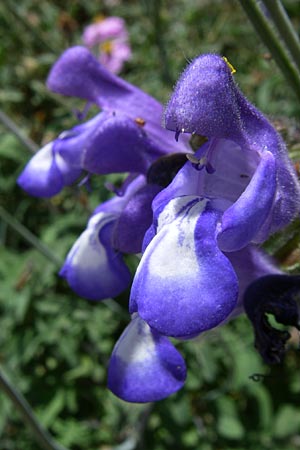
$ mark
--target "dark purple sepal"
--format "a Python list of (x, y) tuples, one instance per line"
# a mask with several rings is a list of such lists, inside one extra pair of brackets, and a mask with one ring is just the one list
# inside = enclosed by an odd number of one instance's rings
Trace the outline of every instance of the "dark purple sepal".
[(136, 315), (121, 336), (115, 346), (110, 360), (108, 372), (108, 387), (118, 397), (128, 402), (141, 403), (157, 401), (165, 398), (181, 389), (186, 379), (186, 369), (184, 360), (180, 354), (168, 339), (150, 328), (140, 317)]
[(278, 323), (287, 326), (293, 326), (300, 330), (299, 302), (300, 298), (300, 276), (295, 276), (279, 274), (277, 275), (270, 275), (259, 278), (249, 285), (244, 296), (244, 306), (247, 314), (252, 323), (255, 334), (255, 345), (265, 362), (269, 364), (275, 364), (281, 362), (286, 352), (286, 342), (290, 337), (290, 333), (286, 330), (279, 329), (275, 328), (271, 325), (267, 316), (269, 314), (273, 315)]

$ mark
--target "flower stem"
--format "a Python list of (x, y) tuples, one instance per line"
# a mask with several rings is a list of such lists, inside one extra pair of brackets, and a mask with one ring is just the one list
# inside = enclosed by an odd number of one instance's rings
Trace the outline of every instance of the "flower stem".
[(44, 450), (66, 450), (66, 448), (62, 446), (53, 440), (49, 433), (45, 430), (39, 422), (27, 401), (20, 392), (19, 393), (15, 387), (13, 387), (2, 371), (0, 371), (0, 387), (7, 395), (11, 400), (27, 424), (30, 428), (36, 440)]
[(275, 61), (281, 70), (286, 79), (296, 94), (300, 101), (300, 75), (290, 60), (288, 53), (283, 45), (280, 41), (258, 4), (255, 0), (239, 0), (240, 3), (257, 32), (260, 37), (271, 53)]
[(28, 148), (30, 152), (34, 153), (38, 150), (38, 146), (30, 139), (23, 134), (19, 129), (15, 123), (1, 110), (0, 111), (0, 120), (7, 129), (13, 133), (24, 146)]
[(0, 218), (10, 226), (16, 231), (29, 243), (45, 256), (53, 263), (57, 266), (61, 266), (62, 262), (59, 257), (55, 254), (41, 241), (23, 225), (9, 213), (0, 205)]
[(262, 0), (266, 7), (271, 18), (276, 26), (281, 38), (285, 43), (293, 58), (294, 62), (300, 72), (300, 42), (297, 34), (294, 29), (292, 24), (282, 4), (279, 0)]

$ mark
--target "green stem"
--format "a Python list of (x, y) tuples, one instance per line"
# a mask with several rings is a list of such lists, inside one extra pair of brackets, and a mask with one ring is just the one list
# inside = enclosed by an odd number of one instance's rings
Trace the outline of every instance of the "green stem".
[(288, 53), (282, 44), (263, 13), (256, 0), (239, 0), (240, 3), (258, 34), (271, 53), (273, 57), (289, 84), (296, 94), (300, 101), (300, 76), (294, 65), (291, 62)]
[(9, 213), (0, 205), (0, 218), (10, 226), (16, 231), (28, 242), (33, 246), (41, 253), (45, 256), (53, 263), (57, 266), (61, 266), (62, 262), (59, 257), (58, 257), (41, 241), (23, 225)]
[(292, 24), (282, 4), (279, 0), (263, 0), (268, 12), (278, 31), (282, 40), (284, 41), (294, 60), (294, 62), (300, 72), (300, 42), (297, 34), (294, 29)]
[(8, 379), (4, 375), (2, 371), (0, 371), (0, 388), (5, 392), (30, 428), (36, 440), (44, 450), (66, 450), (66, 448), (62, 446), (53, 440), (49, 433), (42, 427), (28, 403), (21, 393), (16, 390), (16, 388), (11, 385)]
[(161, 0), (146, 0), (142, 1), (143, 6), (144, 5), (146, 13), (150, 18), (152, 25), (153, 34), (158, 53), (162, 80), (169, 85), (173, 85), (174, 81), (171, 76), (169, 68), (170, 66), (168, 58), (168, 54), (166, 50), (164, 35), (163, 24), (161, 14), (162, 3)]
[(35, 44), (39, 46), (40, 48), (44, 47), (45, 48), (52, 53), (56, 54), (56, 50), (49, 44), (49, 40), (32, 26), (28, 21), (26, 17), (19, 7), (19, 5), (14, 2), (11, 5), (10, 0), (5, 0), (4, 5), (17, 22), (16, 26), (18, 26), (18, 22), (26, 30), (28, 34), (34, 38)]
[(172, 80), (169, 69), (170, 66), (168, 60), (168, 55), (165, 47), (165, 43), (163, 33), (163, 27), (161, 15), (161, 0), (154, 0), (153, 11), (153, 25), (156, 44), (158, 49), (161, 66), (163, 80), (168, 84), (172, 84)]

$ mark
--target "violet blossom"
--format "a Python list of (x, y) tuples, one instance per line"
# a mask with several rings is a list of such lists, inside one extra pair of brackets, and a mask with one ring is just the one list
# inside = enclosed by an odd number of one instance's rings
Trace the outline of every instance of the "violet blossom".
[[(300, 212), (300, 192), (297, 178), (282, 139), (268, 121), (240, 92), (233, 78), (232, 67), (225, 59), (213, 54), (199, 56), (188, 67), (179, 80), (165, 112), (166, 130), (161, 127), (162, 107), (156, 100), (108, 72), (84, 48), (76, 47), (65, 52), (49, 74), (48, 85), (54, 92), (79, 97), (99, 105), (103, 110), (96, 117), (66, 133), (40, 152), (47, 153), (48, 163), (41, 168), (60, 189), (81, 171), (96, 174), (116, 172), (129, 172), (130, 176), (117, 196), (101, 205), (94, 211), (87, 228), (74, 245), (61, 272), (79, 295), (95, 300), (117, 295), (130, 284), (130, 274), (122, 259), (122, 253), (143, 253), (132, 284), (130, 302), (132, 320), (116, 344), (110, 362), (108, 380), (109, 388), (122, 399), (133, 402), (155, 401), (166, 397), (182, 387), (187, 376), (184, 360), (168, 338), (190, 339), (227, 322), (244, 310), (243, 299), (248, 288), (260, 278), (268, 276), (279, 276), (281, 272), (259, 247), (272, 233), (283, 228)], [(37, 172), (39, 152), (29, 164), (19, 179), (19, 183), (30, 192), (35, 185), (48, 195), (53, 195), (52, 185), (44, 189), (42, 179)], [(206, 142), (193, 152), (186, 144), (185, 135), (196, 141), (202, 136)]]
[(73, 184), (82, 173), (102, 175), (112, 173), (131, 173), (116, 197), (97, 208), (89, 222), (87, 229), (73, 246), (60, 273), (78, 294), (91, 300), (100, 300), (117, 295), (129, 285), (131, 278), (122, 257), (122, 253), (140, 253), (144, 235), (152, 220), (151, 203), (154, 197), (163, 187), (160, 179), (154, 179), (153, 163), (163, 157), (181, 152), (181, 160), (186, 161), (185, 153), (191, 151), (184, 140), (178, 143), (174, 140), (173, 133), (161, 127), (163, 108), (159, 102), (139, 89), (107, 71), (88, 50), (82, 47), (74, 47), (63, 53), (51, 70), (47, 82), (48, 87), (55, 92), (65, 95), (77, 96), (96, 104), (102, 109), (95, 117), (63, 133), (56, 139), (44, 147), (31, 159), (18, 179), (19, 185), (29, 193), (39, 197), (50, 197), (59, 193), (65, 185)]
[[(133, 281), (130, 300), (130, 312), (141, 321), (146, 323), (152, 332), (181, 339), (190, 339), (229, 320), (243, 309), (243, 296), (246, 289), (257, 279), (271, 274), (276, 275), (281, 272), (256, 247), (272, 233), (283, 227), (298, 214), (300, 195), (298, 181), (282, 140), (266, 118), (245, 99), (234, 82), (230, 65), (218, 55), (203, 55), (196, 59), (186, 70), (178, 82), (165, 113), (166, 127), (174, 130), (177, 138), (180, 133), (204, 135), (207, 139), (177, 174), (171, 184), (158, 194), (153, 201), (153, 223), (144, 237), (144, 252)], [(144, 360), (140, 355), (139, 349), (150, 336), (141, 330), (133, 351), (133, 344), (127, 345), (133, 335), (127, 330), (120, 339), (113, 353), (109, 375), (109, 385), (112, 391), (125, 400), (134, 401), (149, 401), (163, 398), (181, 387), (184, 382), (184, 366), (169, 367), (173, 376), (172, 383), (166, 382), (165, 386), (151, 382), (144, 384), (143, 380), (159, 380), (168, 356), (161, 357), (159, 368), (156, 361), (160, 350), (155, 338), (151, 338), (150, 350), (143, 350)], [(131, 373), (133, 366), (138, 374), (137, 378)], [(130, 324), (129, 329), (137, 326)], [(153, 366), (149, 362), (153, 357)]]
[(86, 27), (82, 36), (82, 40), (85, 46), (86, 46), (90, 49), (95, 49), (96, 56), (98, 57), (100, 63), (110, 71), (116, 74), (120, 73), (125, 62), (131, 59), (131, 50), (128, 37), (128, 33), (123, 18), (111, 16), (113, 17), (101, 18), (94, 23)]

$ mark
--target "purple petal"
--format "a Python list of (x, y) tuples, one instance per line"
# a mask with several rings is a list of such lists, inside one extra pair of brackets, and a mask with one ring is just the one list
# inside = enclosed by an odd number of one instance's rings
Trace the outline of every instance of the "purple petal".
[(102, 213), (94, 214), (88, 224), (87, 228), (77, 240), (68, 255), (65, 263), (60, 272), (60, 275), (67, 279), (70, 286), (77, 294), (90, 300), (100, 300), (119, 295), (121, 292), (127, 288), (131, 280), (131, 274), (123, 261), (122, 255), (112, 249), (111, 237), (115, 219), (114, 215)]
[(78, 97), (95, 103), (105, 110), (113, 112), (120, 112), (126, 115), (134, 121), (136, 120), (144, 129), (147, 134), (154, 140), (156, 146), (164, 148), (166, 153), (182, 151), (186, 151), (187, 147), (187, 142), (184, 138), (181, 143), (175, 143), (174, 134), (162, 128), (161, 124), (163, 111), (162, 105), (153, 98), (134, 86), (128, 83), (110, 72), (99, 63), (89, 50), (83, 47), (77, 46), (65, 51), (54, 65), (50, 72), (47, 82), (48, 89), (63, 95)]
[(130, 174), (119, 190), (121, 192), (107, 201), (97, 206), (93, 212), (93, 215), (103, 212), (109, 215), (115, 215), (116, 219), (122, 212), (131, 198), (141, 189), (146, 185), (146, 176), (142, 175), (132, 177)]
[(89, 135), (84, 147), (83, 167), (92, 173), (100, 174), (128, 172), (146, 173), (151, 163), (159, 157), (165, 154), (165, 149), (155, 143), (135, 121), (119, 113), (115, 114), (105, 114), (102, 120), (97, 123), (95, 127)]
[(184, 384), (186, 376), (186, 369), (184, 361), (179, 353), (166, 337), (160, 335), (149, 327), (143, 320), (136, 316), (125, 330), (116, 344), (111, 357), (108, 372), (108, 386), (111, 391), (120, 398), (129, 402), (135, 402), (140, 403), (157, 401), (167, 397), (180, 389)]
[(90, 25), (85, 28), (82, 38), (85, 46), (92, 47), (98, 44), (110, 39), (120, 38), (120, 37), (124, 39), (127, 38), (127, 32), (125, 22), (122, 18), (118, 17), (111, 16)]
[(226, 255), (230, 261), (237, 275), (239, 284), (239, 294), (237, 306), (233, 311), (228, 319), (230, 320), (240, 314), (244, 311), (243, 300), (244, 294), (248, 286), (258, 278), (272, 274), (278, 274), (282, 273), (277, 266), (275, 261), (268, 255), (264, 253), (262, 249), (258, 249), (255, 245), (249, 245), (244, 248), (236, 252), (232, 252), (226, 253)]
[(153, 198), (162, 189), (158, 186), (154, 185), (146, 185), (141, 189), (131, 198), (122, 212), (119, 219), (116, 222), (113, 235), (113, 243), (114, 247), (125, 253), (140, 253), (142, 249), (143, 238), (147, 230), (151, 225), (153, 215), (151, 206)]
[(220, 218), (220, 213), (211, 209), (208, 202), (193, 196), (188, 196), (171, 200), (160, 213), (157, 219), (157, 233), (147, 247), (137, 270), (132, 287), (130, 303), (131, 311), (138, 310), (139, 315), (152, 327), (162, 334), (177, 337), (189, 337), (194, 336), (205, 330), (215, 327), (227, 317), (235, 306), (238, 292), (237, 278), (229, 261), (218, 249), (215, 236), (217, 223)]
[(47, 85), (50, 90), (64, 95), (78, 97), (96, 103), (101, 107), (108, 110), (124, 110), (138, 118), (142, 112), (145, 119), (151, 119), (160, 120), (162, 109), (160, 103), (137, 88), (118, 77), (112, 74), (99, 63), (89, 50), (83, 47), (77, 46), (65, 51), (54, 65), (50, 73), (47, 81)]
[(166, 128), (175, 131), (194, 133), (208, 137), (233, 138), (241, 135), (241, 124), (239, 107), (237, 102), (236, 93), (236, 87), (232, 77), (230, 68), (223, 58), (217, 55), (211, 54), (207, 54), (196, 58), (187, 68), (182, 75), (177, 84), (166, 110), (165, 117)]
[(273, 156), (270, 152), (266, 151), (261, 156), (261, 161), (254, 175), (246, 189), (236, 202), (224, 212), (222, 219), (220, 233), (218, 237), (218, 243), (222, 251), (235, 251), (240, 249), (252, 241), (266, 220), (271, 210), (273, 203), (276, 190), (276, 164)]
[(19, 186), (31, 195), (38, 197), (50, 197), (58, 194), (64, 185), (64, 181), (63, 176), (54, 158), (53, 143), (51, 142), (44, 147), (35, 154), (28, 163), (18, 179)]

